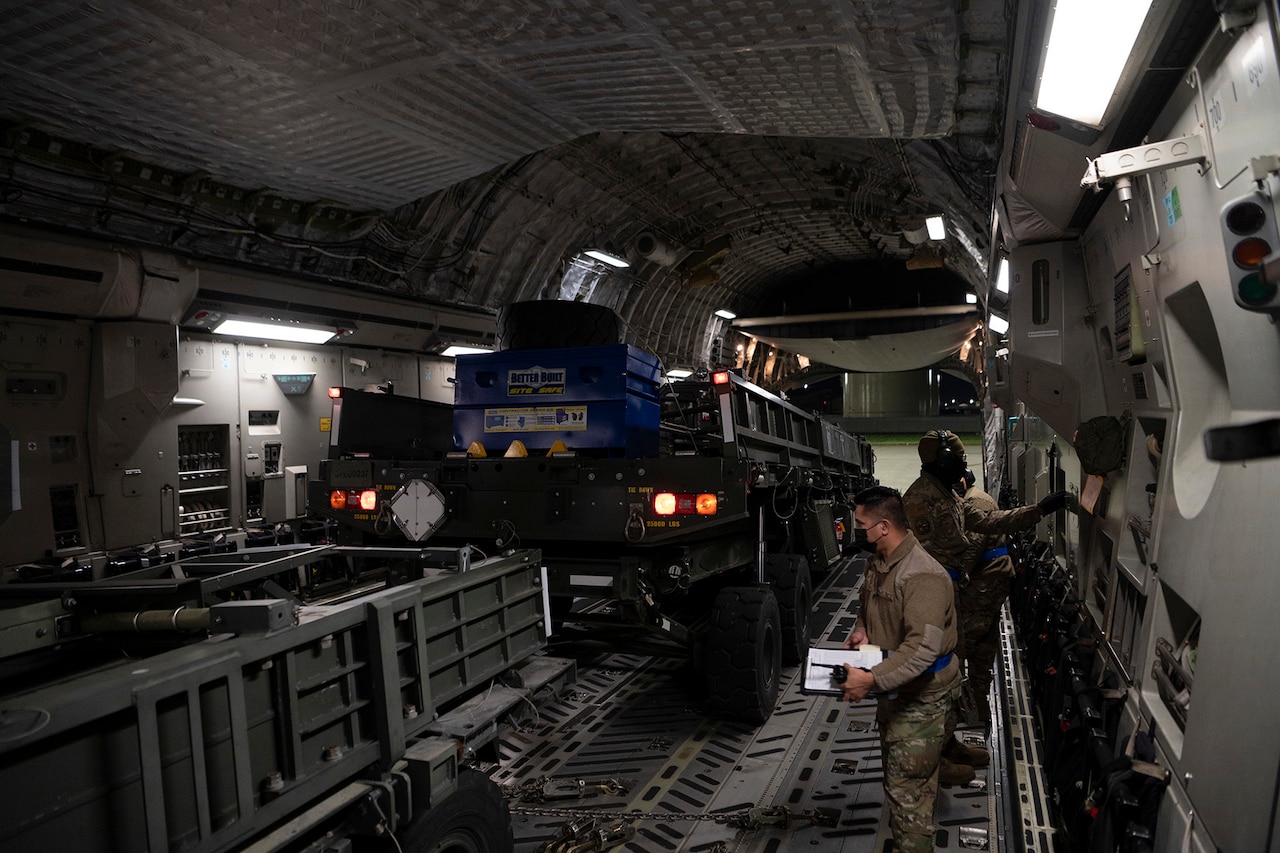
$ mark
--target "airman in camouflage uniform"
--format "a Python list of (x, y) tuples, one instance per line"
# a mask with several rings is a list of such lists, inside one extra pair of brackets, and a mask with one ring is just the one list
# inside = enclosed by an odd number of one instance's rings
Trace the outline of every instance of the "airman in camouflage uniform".
[[(977, 709), (984, 722), (990, 722), (990, 704), (986, 699), (991, 685), (994, 661), (999, 645), (999, 614), (1012, 586), (1015, 572), (1004, 534), (979, 535), (983, 549), (969, 574), (969, 583), (958, 590), (957, 600), (966, 672), (972, 694), (977, 700)], [(970, 505), (983, 513), (989, 514), (998, 510), (998, 502), (976, 485), (975, 474), (967, 469), (962, 480), (965, 487), (962, 498), (968, 514)]]
[(973, 534), (1004, 534), (1031, 527), (1045, 515), (1038, 504), (1005, 511), (994, 509), (990, 511), (965, 504), (953, 490), (953, 486), (960, 481), (967, 467), (967, 459), (963, 443), (957, 436), (947, 431), (930, 430), (919, 442), (918, 451), (922, 462), (921, 475), (903, 495), (909, 526), (926, 550), (957, 579), (968, 572), (984, 549), (984, 537)]
[[(953, 488), (961, 479), (967, 467), (967, 459), (963, 442), (955, 435), (945, 430), (930, 430), (919, 440), (918, 451), (922, 464), (920, 476), (902, 497), (910, 528), (922, 545), (945, 569), (958, 586), (968, 586), (970, 572), (985, 549), (986, 535), (1000, 535), (1032, 526), (1047, 514), (1066, 506), (1066, 493), (1056, 493), (1035, 504), (1004, 511), (962, 501)], [(984, 766), (990, 760), (986, 750), (965, 747), (952, 737), (959, 719), (958, 707), (948, 715), (944, 745), (943, 779), (959, 782), (972, 777), (971, 766)]]
[(844, 694), (847, 701), (861, 701), (873, 688), (879, 693), (877, 719), (883, 765), (888, 823), (899, 853), (933, 852), (933, 813), (938, 787), (938, 770), (947, 714), (958, 696), (960, 682), (958, 662), (953, 651), (956, 644), (956, 616), (950, 580), (941, 565), (925, 551), (907, 527), (901, 497), (895, 489), (879, 486), (861, 492), (855, 499), (855, 544), (874, 552), (867, 562), (858, 616), (845, 648), (856, 648), (867, 642), (895, 652), (868, 671), (850, 667)]

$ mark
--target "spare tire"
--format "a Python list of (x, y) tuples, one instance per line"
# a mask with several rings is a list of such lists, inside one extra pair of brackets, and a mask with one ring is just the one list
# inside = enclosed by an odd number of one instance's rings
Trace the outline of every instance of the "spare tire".
[(496, 342), (498, 350), (535, 349), (565, 347), (613, 345), (625, 342), (625, 323), (616, 312), (605, 306), (587, 303), (550, 300), (538, 300), (510, 304), (499, 309), (496, 320)]

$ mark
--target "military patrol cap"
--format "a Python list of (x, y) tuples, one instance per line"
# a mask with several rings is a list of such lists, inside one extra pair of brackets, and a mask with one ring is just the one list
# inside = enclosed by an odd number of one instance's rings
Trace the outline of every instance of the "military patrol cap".
[(958, 436), (946, 430), (929, 430), (921, 439), (918, 445), (918, 453), (922, 463), (926, 464), (944, 461), (948, 455), (953, 455), (963, 461), (966, 457), (965, 448)]

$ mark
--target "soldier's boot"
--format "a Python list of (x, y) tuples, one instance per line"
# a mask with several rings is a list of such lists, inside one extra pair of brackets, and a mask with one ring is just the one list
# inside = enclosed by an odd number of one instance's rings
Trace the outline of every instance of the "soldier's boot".
[(972, 766), (954, 763), (943, 756), (940, 760), (939, 773), (939, 784), (951, 786), (964, 785), (974, 780), (976, 775)]
[(944, 759), (959, 765), (967, 765), (971, 767), (984, 767), (990, 764), (990, 756), (986, 749), (968, 746), (952, 737), (944, 746), (942, 753)]

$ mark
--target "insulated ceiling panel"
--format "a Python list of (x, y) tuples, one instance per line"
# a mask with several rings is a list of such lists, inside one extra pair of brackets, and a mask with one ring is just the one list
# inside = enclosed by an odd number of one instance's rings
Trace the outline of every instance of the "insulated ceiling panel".
[[(0, 120), (6, 128), (7, 213), (27, 220), (280, 272), (307, 274), (418, 299), (492, 309), (517, 299), (573, 295), (617, 308), (661, 355), (694, 362), (717, 327), (705, 319), (718, 306), (749, 312), (770, 284), (854, 260), (904, 261), (912, 249), (902, 236), (928, 212), (942, 212), (955, 231), (944, 252), (948, 266), (976, 286), (985, 278), (989, 209), (1012, 4), (1000, 0), (733, 0), (346, 0), (86, 0), (0, 4)], [(611, 241), (624, 250), (644, 231), (672, 246), (670, 263), (638, 261), (630, 270), (581, 281), (564, 279), (573, 257), (590, 242)], [(60, 148), (83, 145), (74, 158)]]
[[(958, 21), (952, 3), (747, 2), (728, 4), (610, 0), (602, 2), (412, 3), (378, 0), (351, 5), (321, 2), (234, 0), (196, 4), (160, 0), (84, 3), (77, 0), (49, 0), (40, 4), (18, 4), (1, 13), (0, 59), (8, 82), (0, 106), (9, 117), (153, 158), (174, 169), (194, 168), (287, 194), (389, 209), (528, 154), (594, 131), (653, 129), (811, 137), (922, 137), (947, 133), (956, 95)], [(395, 167), (369, 167), (394, 152)]]

